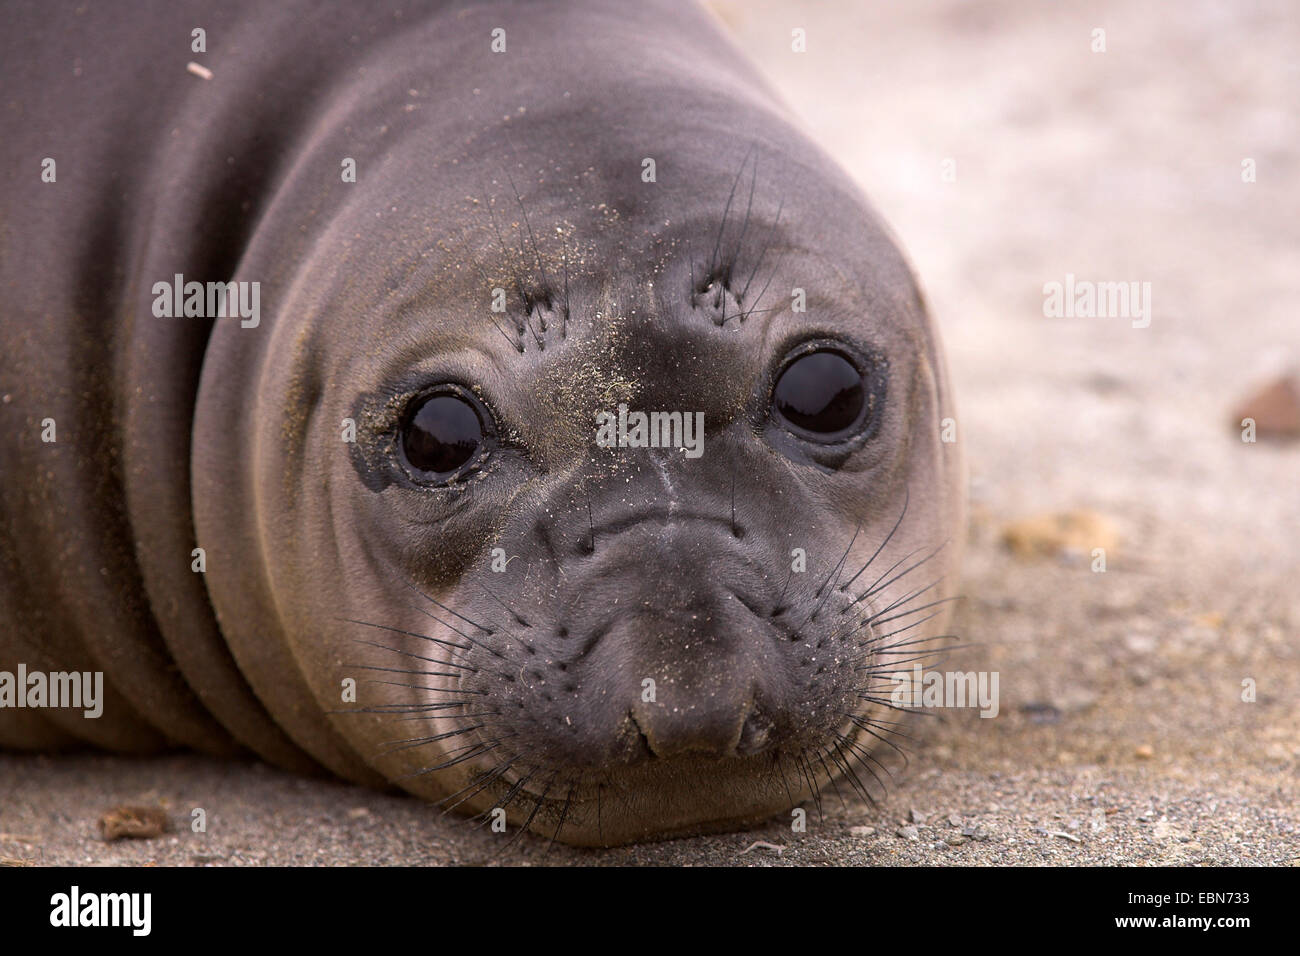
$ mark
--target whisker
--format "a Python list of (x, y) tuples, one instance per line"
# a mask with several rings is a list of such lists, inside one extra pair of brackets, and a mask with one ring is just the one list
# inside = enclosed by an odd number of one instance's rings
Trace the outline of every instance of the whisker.
[(479, 582), (478, 586), (513, 616), (516, 622), (522, 626), (527, 627), (531, 627), (528, 621), (523, 618), (513, 608), (508, 605), (486, 586)]
[[(919, 638), (909, 641), (903, 641), (888, 645), (883, 650), (874, 648), (854, 658), (849, 659), (849, 664), (884, 654), (900, 654), (906, 652), (894, 649), (924, 644), (935, 640), (954, 639), (958, 636), (954, 634), (945, 634)], [(874, 639), (859, 643), (859, 647), (866, 647), (876, 642)], [(936, 616), (933, 614), (922, 620), (928, 620)], [(950, 647), (943, 650), (948, 651), (954, 649)]]
[(774, 771), (780, 774), (781, 780), (791, 807), (795, 806), (797, 802), (794, 794), (791, 790), (784, 768), (784, 756), (779, 752), (773, 753), (773, 767)]
[[(763, 287), (753, 301), (755, 308), (762, 299), (774, 278), (779, 273), (780, 267), (784, 260), (785, 252), (781, 256), (777, 261), (767, 279)], [(742, 323), (748, 320), (754, 313), (754, 309), (750, 309), (742, 312), (740, 319)]]
[[(448, 719), (466, 719), (480, 717), (500, 716), (501, 711), (489, 711), (487, 712), (471, 712), (453, 715), (448, 715)], [(403, 717), (396, 717), (386, 723), (398, 723), (416, 720), (427, 721), (430, 715), (426, 714), (415, 714), (415, 715)], [(466, 702), (457, 702), (457, 706), (465, 706)]]
[(923, 559), (889, 580), (864, 592), (853, 603), (870, 596), (878, 591), (882, 590), (934, 558), (950, 543), (951, 538), (935, 549)]
[[(520, 353), (524, 353), (524, 346), (521, 339), (512, 338), (497, 321), (490, 307), (486, 315), (494, 326), (513, 348)], [(483, 278), (489, 293), (489, 299), (492, 299), (491, 290), (495, 287), (486, 272), (476, 261), (475, 267)]]
[(541, 279), (543, 289), (549, 289), (550, 285), (545, 270), (539, 248), (520, 194), (508, 170), (506, 176), (515, 195), (530, 240)]
[[(879, 727), (876, 723), (858, 715), (844, 714), (856, 727), (898, 752), (906, 761), (909, 757), (904, 750), (891, 740), (876, 731)], [(886, 733), (912, 740), (912, 737), (897, 730), (885, 730)]]
[[(433, 693), (475, 693), (474, 691), (464, 690), (450, 690), (442, 688), (424, 686), (398, 682), (394, 681), (383, 681), (375, 679), (364, 679), (365, 683), (400, 687), (425, 691)], [(442, 676), (456, 676), (454, 675), (439, 675)]]
[[(491, 200), (487, 198), (487, 191), (484, 187), (484, 203), (489, 213), (491, 224), (500, 245), (504, 262), (512, 262), (511, 257), (505, 243), (495, 216), (495, 212)], [(518, 295), (525, 305), (525, 313), (528, 309), (529, 297), (522, 277), (512, 264), (509, 269), (513, 275)], [(516, 322), (517, 330), (521, 336), (524, 330), (520, 323)]]
[[(891, 770), (869, 750), (865, 748), (858, 742), (851, 739), (846, 740), (846, 744), (857, 759), (859, 765), (866, 769), (883, 789), (888, 789), (885, 783), (873, 769), (872, 765), (879, 768), (892, 782), (896, 782)], [(904, 752), (902, 755), (906, 765), (908, 761), (908, 756)]]
[(940, 578), (901, 596), (889, 604), (877, 610), (868, 620), (877, 618), (907, 604), (941, 584), (944, 579)]
[(961, 600), (960, 595), (937, 600), (910, 610), (901, 612), (893, 617), (883, 618), (877, 621), (875, 618), (869, 619), (873, 623), (885, 623), (902, 618), (945, 603), (949, 603)]
[(710, 277), (716, 275), (719, 262), (718, 257), (730, 210), (739, 181), (750, 156), (754, 151), (756, 144), (752, 144), (745, 155), (734, 179), (721, 218), (713, 252), (710, 258), (709, 273)]
[(479, 669), (467, 664), (463, 664), (427, 657), (387, 645), (376, 642), (357, 639), (353, 639), (353, 643), (373, 647), (407, 657), (471, 672), (476, 674)]
[(375, 752), (374, 756), (379, 757), (406, 750), (415, 748), (471, 732), (483, 728), (483, 723), (456, 730), (450, 731), (435, 735), (401, 739), (383, 742), (380, 746), (388, 749), (382, 749)]
[[(441, 814), (445, 816), (466, 800), (471, 798), (480, 792), (487, 786), (509, 766), (508, 762), (476, 774), (467, 785), (438, 801), (434, 805), (440, 809)], [(446, 803), (460, 796), (462, 798), (449, 805)]]
[(429, 671), (425, 670), (394, 668), (385, 667), (374, 665), (365, 665), (353, 663), (343, 663), (345, 667), (358, 670), (372, 670), (391, 673), (406, 674), (416, 676), (456, 677), (461, 676), (453, 672)]
[(406, 586), (446, 612), (480, 630), (489, 636), (493, 634), (493, 630), (482, 625), (461, 614), (430, 595), (427, 594), (409, 582), (406, 582)]
[[(858, 646), (863, 647), (872, 645), (916, 627), (920, 626), (940, 615), (942, 611), (936, 611), (915, 622), (882, 634), (869, 637), (863, 641), (859, 642)], [(856, 632), (865, 621), (863, 620), (844, 634), (845, 638)]]
[(558, 770), (552, 772), (545, 786), (535, 802), (531, 811), (523, 823), (505, 845), (505, 849), (509, 849), (524, 833), (528, 832), (534, 819), (544, 804), (546, 796), (558, 773)]
[(783, 194), (779, 201), (777, 211), (773, 221), (768, 230), (758, 258), (745, 284), (737, 298), (738, 301), (747, 301), (746, 297), (749, 288), (761, 265), (777, 229), (783, 209), (784, 201)]
[(825, 753), (824, 749), (817, 752), (817, 759), (827, 776), (827, 781), (836, 797), (840, 801), (842, 809), (847, 809), (847, 804), (839, 790), (837, 780), (838, 774), (832, 772), (826, 763)]
[(844, 747), (849, 738), (837, 732), (834, 736), (838, 739), (828, 755), (849, 781), (854, 790), (869, 803), (875, 807), (876, 801), (854, 771), (850, 761), (844, 754)]
[[(498, 764), (490, 771), (477, 778), (479, 784), (454, 804), (446, 808), (446, 812), (453, 810), (462, 803), (481, 793), (504, 775), (519, 757), (516, 755), (503, 762)], [(496, 807), (491, 807), (471, 818), (480, 821), (480, 826), (491, 821), (491, 811)]]
[[(324, 712), (334, 714), (354, 714), (361, 713), (382, 715), (407, 713), (419, 715), (414, 717), (403, 719), (427, 719), (428, 712), (466, 706), (467, 701), (453, 701), (447, 702), (416, 704), (387, 704), (364, 707), (329, 709)], [(466, 693), (482, 694), (482, 692), (475, 691)]]
[(864, 700), (902, 713), (913, 714), (930, 717), (937, 716), (933, 713), (920, 708), (916, 708), (901, 706), (888, 699), (882, 698), (869, 694), (857, 694), (858, 699)]
[(917, 548), (911, 551), (901, 557), (889, 568), (884, 571), (864, 592), (842, 610), (842, 613), (845, 613), (868, 595), (875, 594), (878, 590), (877, 586), (898, 567), (922, 549)]
[(390, 626), (349, 618), (333, 618), (337, 621), (345, 622), (401, 634), (449, 647), (453, 647), (467, 652), (470, 647), (416, 632)]
[(888, 534), (865, 564), (841, 587), (842, 591), (846, 590), (874, 561), (888, 544), (900, 526), (907, 512), (910, 500), (910, 488), (904, 486), (905, 498), (902, 511)]
[[(744, 240), (751, 217), (756, 184), (757, 167), (758, 163), (756, 158), (751, 168), (751, 181), (745, 215), (740, 234), (735, 244), (736, 251), (735, 255), (737, 259), (744, 246)], [(754, 147), (751, 147), (750, 153), (754, 153)]]
[(833, 577), (837, 578), (852, 548), (861, 529), (861, 523), (859, 523), (844, 553), (825, 580), (815, 593), (819, 600), (811, 612), (798, 626), (795, 630), (799, 631), (808, 623), (816, 618), (825, 601), (830, 595), (829, 585)]
[(559, 816), (559, 821), (553, 834), (547, 844), (548, 849), (554, 843), (560, 832), (567, 818), (570, 808), (575, 785), (571, 784), (567, 794)]
[(496, 748), (499, 744), (499, 740), (488, 744), (479, 743), (472, 745), (472, 749), (467, 752), (436, 765), (406, 775), (400, 779), (406, 780), (445, 769), (463, 762), (466, 760), (473, 759)]
[(822, 809), (820, 788), (816, 784), (815, 778), (804, 756), (807, 751), (802, 751), (795, 759), (796, 768), (799, 769), (809, 787), (810, 794), (818, 813), (819, 820), (824, 818)]

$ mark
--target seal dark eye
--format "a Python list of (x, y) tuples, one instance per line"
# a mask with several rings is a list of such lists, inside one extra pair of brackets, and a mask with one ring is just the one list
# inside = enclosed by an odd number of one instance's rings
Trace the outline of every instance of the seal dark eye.
[(442, 481), (452, 476), (477, 456), (485, 438), (483, 419), (478, 407), (468, 396), (457, 392), (444, 392), (418, 400), (407, 417), (401, 435), (403, 453), (412, 468)]
[(785, 368), (775, 385), (772, 401), (775, 413), (799, 432), (816, 441), (829, 442), (842, 438), (859, 423), (866, 405), (866, 392), (861, 374), (846, 357), (834, 351), (816, 351), (796, 359)]

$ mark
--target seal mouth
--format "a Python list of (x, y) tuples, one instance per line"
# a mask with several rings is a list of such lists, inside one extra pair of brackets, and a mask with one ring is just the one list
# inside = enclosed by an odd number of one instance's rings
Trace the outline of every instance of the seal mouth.
[[(782, 787), (791, 807), (814, 796), (802, 778), (793, 792), (788, 792), (789, 781), (782, 778), (799, 779), (793, 769), (819, 749), (812, 746), (805, 748), (779, 749), (756, 754), (734, 753), (724, 756), (692, 753), (663, 758), (655, 757), (640, 764), (574, 772), (559, 785), (560, 775), (540, 775), (511, 768), (501, 774), (491, 789), (494, 806), (507, 806), (518, 800), (531, 813), (544, 813), (554, 818), (621, 803), (640, 795), (649, 810), (658, 802), (684, 801), (714, 789), (723, 792), (742, 786), (758, 789)], [(862, 724), (847, 719), (827, 739), (841, 741), (840, 751), (861, 747), (870, 733)], [(646, 744), (645, 734), (629, 714), (632, 723)]]
[[(621, 791), (630, 779), (683, 781), (693, 773), (691, 786), (708, 786), (717, 770), (760, 772), (754, 759), (772, 760), (861, 734), (859, 702), (849, 699), (862, 679), (855, 666), (874, 654), (873, 628), (868, 624), (851, 646), (823, 649), (827, 628), (853, 634), (856, 622), (837, 619), (854, 608), (870, 616), (873, 600), (859, 602), (835, 589), (826, 597), (826, 616), (837, 620), (807, 627), (812, 614), (785, 614), (786, 608), (734, 581), (711, 589), (708, 602), (673, 608), (639, 606), (588, 618), (582, 631), (556, 625), (577, 655), (555, 660), (531, 657), (499, 692), (505, 693), (531, 743), (520, 743), (520, 765), (500, 769), (497, 783), (531, 801), (580, 802), (596, 798), (597, 792)], [(617, 523), (623, 529), (669, 518), (666, 509), (638, 513)], [(823, 699), (813, 701), (806, 695), (827, 669), (840, 672)], [(580, 689), (586, 681), (600, 690), (599, 703), (589, 709)], [(641, 697), (645, 674), (657, 678), (659, 699)], [(576, 791), (556, 796), (555, 778), (571, 782)], [(475, 734), (489, 743), (496, 730), (480, 730)], [(616, 708), (619, 699), (630, 701), (624, 710)]]
[[(764, 704), (751, 698), (746, 706), (747, 716), (737, 724), (736, 736), (722, 753), (704, 747), (657, 753), (652, 736), (631, 707), (624, 716), (620, 736), (625, 745), (603, 763), (584, 766), (550, 766), (540, 772), (535, 768), (510, 766), (502, 772), (492, 790), (494, 800), (509, 803), (518, 798), (529, 811), (532, 804), (557, 815), (591, 807), (640, 791), (686, 802), (691, 794), (735, 785), (738, 780), (758, 781), (782, 778), (784, 772), (797, 779), (793, 766), (826, 748), (870, 749), (868, 737), (890, 732), (880, 727), (874, 734), (866, 706), (845, 703), (843, 709), (831, 707), (838, 719), (816, 732), (793, 732), (770, 714)], [(791, 625), (771, 619), (733, 591), (732, 595), (772, 637), (798, 640), (799, 636)]]

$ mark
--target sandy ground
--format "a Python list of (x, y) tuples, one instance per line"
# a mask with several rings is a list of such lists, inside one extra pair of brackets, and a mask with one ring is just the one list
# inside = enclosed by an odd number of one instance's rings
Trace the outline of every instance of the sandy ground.
[[(1300, 118), (1300, 16), (1290, 3), (877, 3), (808, 5), (720, 0), (713, 7), (819, 139), (856, 177), (911, 254), (947, 341), (971, 472), (972, 523), (958, 630), (972, 646), (955, 663), (1000, 672), (1001, 713), (993, 720), (947, 711), (916, 726), (916, 753), (876, 807), (830, 794), (801, 835), (780, 820), (749, 832), (603, 851), (574, 850), (526, 837), (512, 845), (410, 799), (185, 755), (135, 763), (95, 755), (65, 759), (0, 757), (0, 858), (38, 863), (215, 864), (481, 863), (696, 864), (1300, 863), (1300, 444), (1242, 443), (1228, 421), (1238, 399), (1300, 356)], [(1015, 557), (1000, 542), (1004, 526), (1029, 515), (1090, 510), (1115, 529), (1104, 574), (1084, 560)], [(1152, 320), (1044, 318), (1043, 283), (1078, 278), (1152, 283)], [(118, 802), (162, 803), (179, 829), (154, 840), (101, 843), (94, 821)], [(790, 53), (791, 28), (807, 29), (808, 53)], [(207, 833), (188, 830), (190, 808), (207, 810)], [(1106, 30), (1106, 53), (1090, 51), (1095, 27)], [(1257, 182), (1241, 182), (1244, 158), (1255, 160)], [(1254, 681), (1256, 699), (1243, 701), (1243, 681)]]

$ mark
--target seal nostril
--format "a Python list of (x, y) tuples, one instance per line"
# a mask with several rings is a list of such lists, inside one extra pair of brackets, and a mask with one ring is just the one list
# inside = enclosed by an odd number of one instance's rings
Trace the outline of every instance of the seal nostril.
[(770, 743), (774, 727), (773, 722), (760, 711), (755, 710), (745, 719), (740, 738), (736, 746), (737, 753), (743, 756), (751, 756), (759, 753), (766, 749)]
[(638, 722), (634, 713), (628, 712), (627, 719), (634, 733), (631, 737), (626, 758), (629, 763), (636, 763), (653, 758), (655, 754), (648, 737)]

